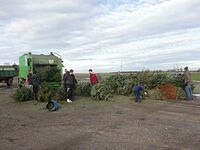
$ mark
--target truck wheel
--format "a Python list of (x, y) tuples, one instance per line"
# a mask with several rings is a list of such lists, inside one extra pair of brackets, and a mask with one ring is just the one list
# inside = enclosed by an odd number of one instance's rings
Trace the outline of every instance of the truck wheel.
[(13, 84), (13, 79), (8, 79), (7, 82), (7, 86), (12, 86)]

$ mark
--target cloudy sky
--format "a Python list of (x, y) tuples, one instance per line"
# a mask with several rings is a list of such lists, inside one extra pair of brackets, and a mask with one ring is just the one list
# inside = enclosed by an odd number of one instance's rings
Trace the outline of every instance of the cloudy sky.
[(93, 68), (97, 72), (139, 70), (149, 69), (154, 70), (161, 69), (165, 70), (171, 68), (188, 66), (193, 69), (200, 68), (200, 0), (42, 0), (0, 0), (0, 64), (18, 62), (18, 57), (23, 54), (29, 52), (37, 54), (49, 54), (51, 51), (59, 53), (62, 57), (66, 68), (73, 68), (77, 72), (87, 72), (88, 68)]

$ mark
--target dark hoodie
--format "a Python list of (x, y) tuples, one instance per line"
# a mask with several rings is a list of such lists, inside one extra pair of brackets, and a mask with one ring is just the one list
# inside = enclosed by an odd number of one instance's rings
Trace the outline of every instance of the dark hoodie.
[(65, 83), (66, 85), (70, 85), (75, 86), (75, 85), (77, 82), (76, 78), (75, 78), (74, 74), (70, 74), (66, 76), (65, 79)]

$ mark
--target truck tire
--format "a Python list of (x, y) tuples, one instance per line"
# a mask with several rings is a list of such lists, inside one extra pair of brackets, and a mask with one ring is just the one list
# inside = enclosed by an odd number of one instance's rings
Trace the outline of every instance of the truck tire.
[(12, 86), (13, 84), (13, 79), (11, 78), (7, 80), (7, 86)]

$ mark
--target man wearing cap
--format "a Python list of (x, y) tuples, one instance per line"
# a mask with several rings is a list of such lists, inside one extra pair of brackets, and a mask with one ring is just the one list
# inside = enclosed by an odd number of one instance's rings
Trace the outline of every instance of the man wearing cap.
[(191, 74), (187, 66), (186, 68), (185, 66), (184, 71), (184, 77), (185, 91), (187, 99), (188, 100), (192, 100), (193, 98), (191, 85), (192, 83)]

